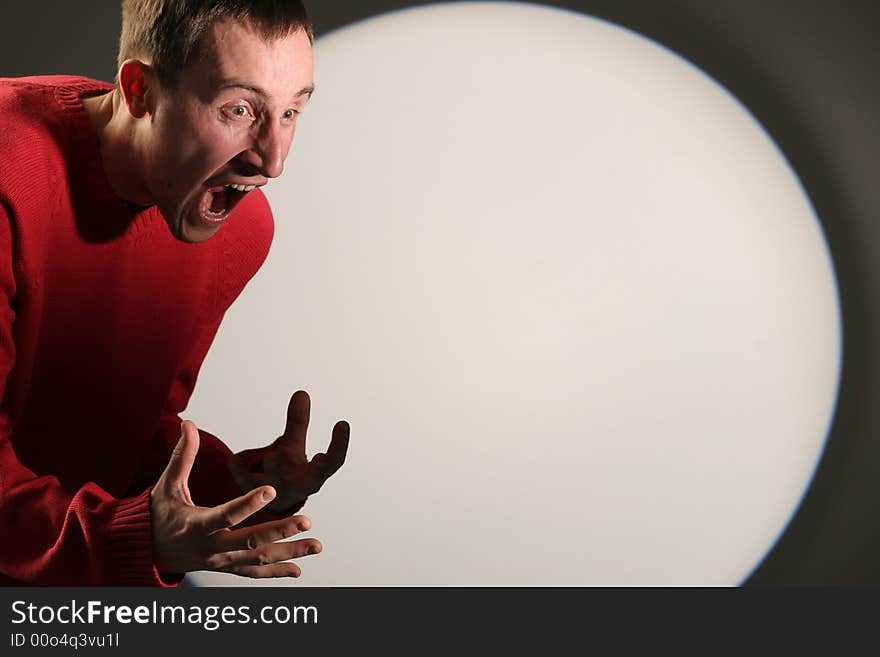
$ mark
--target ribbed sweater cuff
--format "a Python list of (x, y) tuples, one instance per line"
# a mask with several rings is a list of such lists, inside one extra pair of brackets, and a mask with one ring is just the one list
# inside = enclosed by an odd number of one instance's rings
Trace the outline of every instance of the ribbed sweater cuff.
[(136, 497), (120, 499), (109, 527), (109, 547), (110, 557), (117, 567), (117, 581), (120, 586), (149, 586), (172, 587), (179, 585), (180, 579), (162, 578), (156, 569), (153, 560), (152, 534), (150, 504), (151, 488)]

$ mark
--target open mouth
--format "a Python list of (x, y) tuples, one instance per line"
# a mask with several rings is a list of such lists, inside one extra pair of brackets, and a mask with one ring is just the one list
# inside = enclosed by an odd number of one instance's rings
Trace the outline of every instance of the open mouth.
[(215, 186), (208, 188), (200, 199), (199, 210), (200, 217), (208, 224), (215, 225), (225, 221), (240, 201), (251, 191), (255, 189), (254, 185), (231, 184), (229, 185)]

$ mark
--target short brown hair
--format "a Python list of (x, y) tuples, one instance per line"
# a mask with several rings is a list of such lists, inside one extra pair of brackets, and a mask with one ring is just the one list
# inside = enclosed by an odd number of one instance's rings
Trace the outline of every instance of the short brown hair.
[(117, 70), (126, 59), (139, 58), (147, 60), (162, 85), (169, 89), (175, 87), (181, 71), (195, 58), (199, 57), (199, 47), (205, 34), (214, 22), (225, 18), (248, 23), (267, 41), (277, 39), (303, 29), (313, 41), (313, 28), (303, 4), (298, 0), (122, 0), (122, 23)]

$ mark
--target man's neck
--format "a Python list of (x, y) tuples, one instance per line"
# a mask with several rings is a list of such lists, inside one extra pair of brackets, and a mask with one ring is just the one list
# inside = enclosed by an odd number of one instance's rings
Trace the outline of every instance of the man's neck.
[(119, 199), (134, 210), (152, 205), (152, 199), (137, 177), (133, 173), (139, 170), (132, 118), (128, 115), (124, 100), (116, 90), (101, 95), (84, 97), (82, 102), (97, 135), (103, 166), (110, 188)]

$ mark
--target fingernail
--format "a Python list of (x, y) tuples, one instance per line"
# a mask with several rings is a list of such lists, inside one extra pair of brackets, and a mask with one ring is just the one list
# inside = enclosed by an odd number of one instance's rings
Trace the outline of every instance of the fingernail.
[(275, 496), (274, 491), (267, 489), (262, 492), (262, 497), (263, 501), (268, 502), (274, 499)]

